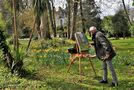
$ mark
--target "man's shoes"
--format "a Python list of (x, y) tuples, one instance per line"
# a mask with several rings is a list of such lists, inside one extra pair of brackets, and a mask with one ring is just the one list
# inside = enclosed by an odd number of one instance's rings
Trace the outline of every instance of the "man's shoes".
[(112, 82), (109, 86), (109, 87), (113, 87), (118, 86), (118, 83), (114, 83)]
[(108, 83), (107, 79), (106, 81), (104, 80), (102, 80), (98, 83), (102, 83), (107, 84)]

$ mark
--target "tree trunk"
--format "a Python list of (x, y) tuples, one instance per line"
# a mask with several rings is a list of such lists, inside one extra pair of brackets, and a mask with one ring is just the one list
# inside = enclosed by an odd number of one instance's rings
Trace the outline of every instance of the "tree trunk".
[(4, 62), (5, 60), (6, 64), (8, 67), (9, 68), (11, 69), (13, 61), (13, 58), (9, 52), (9, 49), (5, 42), (6, 40), (4, 34), (3, 36), (3, 31), (0, 30), (0, 46), (2, 49), (4, 57)]
[(48, 12), (46, 4), (45, 7), (46, 5), (45, 9), (46, 8), (42, 16), (41, 17), (41, 24), (40, 29), (41, 27), (42, 34), (41, 34), (44, 39), (51, 39), (50, 32), (49, 22), (48, 17)]
[(47, 0), (48, 10), (49, 10), (49, 14), (51, 25), (53, 32), (55, 38), (56, 36), (56, 29), (54, 25), (54, 21), (53, 18), (51, 5), (49, 1), (50, 0)]
[[(20, 71), (23, 65), (23, 60), (20, 60), (19, 45), (18, 37), (17, 26), (17, 22), (16, 17), (17, 19), (16, 14), (16, 3), (17, 5), (16, 0), (12, 0), (13, 6), (13, 22), (14, 34), (13, 32), (14, 36), (14, 50), (15, 54), (14, 52), (15, 56), (14, 58), (13, 58), (9, 51), (9, 50), (8, 46), (4, 43), (6, 40), (7, 39), (4, 39), (2, 44), (1, 45), (3, 49), (4, 58), (7, 62), (8, 63), (11, 65), (8, 65), (11, 70), (12, 74), (13, 73), (17, 71), (19, 75), (20, 73)], [(4, 34), (3, 37), (5, 37)]]
[(34, 18), (34, 23), (31, 34), (30, 35), (28, 43), (26, 50), (26, 54), (27, 53), (31, 43), (33, 35), (35, 31), (35, 26), (36, 20), (35, 22), (36, 18)]
[(82, 0), (80, 0), (80, 10), (82, 23), (82, 28), (84, 33), (86, 33), (85, 25), (83, 13)]
[(41, 32), (40, 28), (41, 22), (41, 18), (38, 16), (36, 16), (36, 29), (38, 37), (38, 39), (41, 39)]
[(6, 43), (6, 39), (3, 33), (4, 32), (0, 30), (0, 48), (2, 48), (2, 52), (4, 57), (4, 60), (7, 66), (11, 71), (11, 73), (14, 73), (14, 71), (18, 71), (19, 74), (22, 73), (20, 72), (23, 65), (23, 62), (21, 61), (16, 61), (16, 63), (10, 52), (10, 50), (7, 44)]
[(116, 35), (116, 39), (119, 39), (119, 37), (117, 33)]
[(75, 40), (75, 36), (74, 35), (76, 31), (76, 22), (77, 18), (78, 6), (78, 1), (80, 0), (75, 0), (74, 3), (74, 9), (73, 13), (74, 11), (73, 16), (73, 22), (72, 26), (73, 24), (72, 29), (70, 39)]
[(55, 9), (53, 0), (51, 0), (52, 6), (52, 10), (53, 14), (52, 12), (53, 19), (54, 29), (54, 37), (58, 36), (57, 35), (56, 31), (56, 27), (55, 14)]
[(70, 0), (67, 0), (68, 6), (68, 27), (67, 25), (68, 29), (67, 35), (68, 39), (70, 38), (70, 34), (71, 26), (71, 20), (70, 22), (71, 16), (71, 7), (70, 3), (71, 5)]
[(14, 49), (16, 52), (17, 53), (19, 48), (18, 39), (17, 26), (16, 22), (17, 24), (16, 16), (16, 0), (14, 0), (12, 1), (13, 5), (13, 25), (14, 33), (13, 31), (14, 40), (13, 38), (14, 42)]

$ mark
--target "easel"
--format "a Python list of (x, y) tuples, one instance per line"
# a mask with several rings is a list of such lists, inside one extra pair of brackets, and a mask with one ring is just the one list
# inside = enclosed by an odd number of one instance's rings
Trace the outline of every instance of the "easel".
[[(90, 64), (92, 68), (96, 78), (97, 76), (95, 69), (91, 60), (91, 58), (97, 57), (95, 56), (97, 55), (92, 55), (87, 52), (88, 51), (83, 51), (80, 49), (80, 45), (78, 40), (76, 36), (76, 35), (75, 33), (76, 43), (77, 44), (76, 47), (78, 53), (74, 54), (70, 54), (70, 63), (67, 71), (68, 73), (71, 67), (73, 63), (74, 64), (75, 61), (78, 60), (79, 60), (79, 75), (83, 74), (82, 73), (81, 64), (81, 59), (84, 58), (89, 58)], [(80, 78), (81, 78), (81, 77), (80, 76)]]

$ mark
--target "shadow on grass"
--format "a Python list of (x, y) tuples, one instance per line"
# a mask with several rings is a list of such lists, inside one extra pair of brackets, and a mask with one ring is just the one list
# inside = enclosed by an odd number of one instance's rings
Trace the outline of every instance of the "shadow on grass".
[(30, 71), (23, 69), (21, 71), (20, 77), (23, 78), (31, 80), (37, 80), (42, 81), (42, 78), (37, 75), (37, 73), (34, 73)]
[[(57, 78), (55, 81), (54, 79), (54, 78), (50, 80), (45, 81), (47, 82), (47, 86), (53, 90), (53, 89), (56, 90), (98, 90), (99, 87), (103, 88), (102, 89), (106, 87), (105, 85), (99, 84), (97, 81), (97, 83), (92, 81), (88, 79), (89, 80), (83, 80), (79, 81), (78, 79), (78, 82), (67, 82), (64, 80), (60, 80), (60, 78)], [(100, 80), (100, 77), (95, 77), (94, 80), (98, 80), (96, 81)]]
[(94, 77), (94, 79), (99, 81), (103, 78), (101, 76), (98, 76)]

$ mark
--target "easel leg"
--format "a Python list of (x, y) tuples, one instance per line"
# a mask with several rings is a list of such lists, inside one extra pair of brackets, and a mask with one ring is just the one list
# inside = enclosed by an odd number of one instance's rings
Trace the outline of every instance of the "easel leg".
[(79, 73), (81, 76), (81, 58), (79, 56)]
[(82, 82), (82, 77), (81, 72), (82, 74), (81, 62), (81, 58), (79, 56), (79, 72), (80, 78), (80, 82)]
[(75, 57), (74, 60), (73, 58), (69, 65), (67, 72), (69, 72), (70, 69), (72, 64), (73, 64), (76, 59)]
[(97, 76), (97, 75), (94, 67), (90, 58), (89, 59), (90, 63), (95, 75), (96, 78)]

